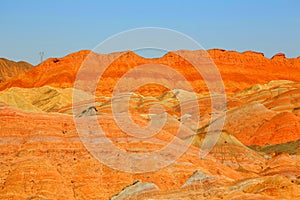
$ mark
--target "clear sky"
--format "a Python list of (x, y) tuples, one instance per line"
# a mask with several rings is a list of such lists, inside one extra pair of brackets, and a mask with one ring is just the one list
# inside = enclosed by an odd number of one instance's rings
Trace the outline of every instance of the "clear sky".
[(182, 32), (190, 36), (200, 43), (205, 49), (218, 48), (241, 51), (251, 50), (263, 52), (268, 58), (281, 51), (289, 57), (300, 57), (300, 1), (296, 0), (192, 0), (141, 0), (137, 1), (131, 0), (109, 0), (105, 1), (95, 0), (25, 0), (0, 0), (0, 56), (17, 61), (24, 60), (34, 64), (39, 64), (39, 51), (45, 51), (45, 57), (60, 57), (82, 49), (92, 49), (99, 43), (108, 37), (122, 31), (134, 28), (151, 26), (169, 28)]

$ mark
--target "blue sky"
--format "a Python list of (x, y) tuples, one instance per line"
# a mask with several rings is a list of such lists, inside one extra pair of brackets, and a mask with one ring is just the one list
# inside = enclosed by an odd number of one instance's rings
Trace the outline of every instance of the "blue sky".
[(251, 50), (263, 52), (268, 58), (279, 52), (283, 52), (289, 57), (300, 57), (300, 1), (294, 0), (274, 0), (270, 1), (264, 0), (208, 0), (204, 1), (198, 0), (183, 1), (175, 0), (123, 1), (119, 0), (100, 1), (94, 0), (89, 1), (77, 0), (46, 1), (38, 0), (1, 0), (0, 5), (0, 56), (17, 61), (24, 60), (34, 64), (39, 64), (39, 51), (45, 51), (45, 57), (60, 57), (82, 49), (92, 49), (103, 40), (110, 36), (129, 29), (141, 27), (160, 27), (173, 29), (186, 34), (198, 41), (205, 49), (218, 48), (241, 51)]

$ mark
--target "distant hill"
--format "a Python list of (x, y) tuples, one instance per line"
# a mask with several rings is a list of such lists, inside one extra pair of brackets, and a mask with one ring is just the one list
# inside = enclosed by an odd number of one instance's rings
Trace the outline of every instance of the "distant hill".
[(0, 58), (0, 83), (8, 80), (26, 72), (33, 68), (33, 65), (23, 61), (15, 62), (4, 58)]
[[(285, 80), (298, 81), (300, 76), (300, 57), (296, 58), (287, 58), (281, 53), (277, 54), (270, 59), (265, 57), (263, 53), (249, 51), (241, 53), (234, 51), (228, 51), (220, 49), (213, 49), (207, 51), (218, 68), (221, 74), (227, 93), (236, 93), (256, 84), (263, 84), (273, 80)], [(82, 63), (91, 51), (87, 50), (83, 50), (68, 55), (62, 58), (50, 58), (40, 64), (25, 74), (1, 84), (0, 85), (0, 90), (12, 87), (19, 87), (28, 88), (45, 86), (49, 86), (63, 88), (67, 88), (72, 87), (77, 73)], [(101, 87), (98, 88), (98, 92), (105, 95), (111, 93), (113, 87), (119, 79), (124, 74), (138, 65), (156, 63), (167, 65), (186, 77), (198, 93), (204, 92), (206, 87), (204, 82), (201, 77), (191, 64), (174, 52), (169, 52), (162, 57), (149, 59), (142, 57), (130, 51), (124, 54), (114, 61), (104, 75), (102, 82), (100, 80)], [(200, 50), (194, 51), (188, 51), (184, 50), (183, 53), (192, 57), (200, 54), (204, 52)], [(107, 54), (105, 55), (98, 55), (104, 58), (110, 58), (114, 54)], [(161, 88), (154, 88), (153, 91), (159, 92)], [(138, 77), (146, 80), (150, 77)], [(162, 90), (161, 94), (166, 92)]]

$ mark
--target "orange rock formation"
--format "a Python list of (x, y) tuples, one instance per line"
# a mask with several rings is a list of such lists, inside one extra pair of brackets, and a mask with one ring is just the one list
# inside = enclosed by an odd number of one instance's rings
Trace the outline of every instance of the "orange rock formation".
[[(0, 116), (0, 199), (110, 199), (114, 200), (127, 199), (258, 199), (264, 200), (277, 199), (300, 199), (300, 111), (300, 58), (287, 58), (281, 53), (269, 59), (260, 53), (250, 51), (242, 53), (217, 49), (207, 51), (220, 71), (226, 88), (227, 98), (226, 119), (217, 141), (211, 152), (203, 159), (199, 158), (200, 149), (210, 125), (220, 122), (222, 115), (214, 121), (209, 121), (212, 114), (211, 100), (204, 82), (191, 64), (178, 56), (175, 52), (170, 52), (161, 58), (145, 59), (131, 52), (127, 52), (112, 63), (99, 81), (96, 95), (95, 104), (89, 105), (94, 97), (84, 91), (78, 91), (79, 101), (73, 114), (72, 108), (72, 95), (75, 77), (82, 63), (91, 51), (81, 51), (62, 58), (50, 58), (32, 69), (30, 65), (16, 67), (15, 63), (5, 61), (4, 67), (0, 66)], [(76, 115), (75, 119), (82, 119), (83, 125), (88, 125), (91, 133), (95, 133), (99, 123), (112, 144), (128, 153), (148, 154), (161, 149), (172, 142), (168, 156), (190, 144), (184, 153), (167, 166), (153, 172), (131, 173), (118, 170), (108, 166), (97, 160), (82, 142), (72, 114)], [(120, 77), (128, 71), (139, 65), (157, 63), (167, 65), (179, 72), (192, 84), (196, 95), (179, 87), (173, 90), (155, 84), (143, 86), (132, 93), (128, 93), (115, 99), (111, 99), (112, 90)], [(144, 127), (156, 117), (161, 117), (159, 108), (155, 113), (149, 114), (149, 109), (154, 105), (161, 105), (168, 114), (164, 127), (150, 139), (136, 138), (128, 134), (118, 126), (112, 113), (112, 101), (117, 100), (119, 106), (117, 115), (124, 113), (122, 98), (129, 95), (129, 111), (134, 122)], [(195, 107), (190, 106), (187, 113), (181, 113), (179, 98), (189, 105), (193, 96), (197, 99), (201, 116), (199, 121), (194, 115)], [(122, 162), (127, 158), (114, 160), (117, 166), (127, 165), (135, 169), (142, 167)], [(191, 56), (204, 52), (198, 51), (183, 51)], [(97, 124), (93, 126), (91, 119), (96, 119)], [(105, 152), (113, 152), (109, 145)], [(145, 73), (143, 78), (147, 80), (149, 74)], [(128, 79), (128, 84), (135, 84), (132, 80)], [(102, 55), (108, 58), (114, 54)], [(177, 135), (178, 127), (183, 127)], [(106, 161), (113, 157), (105, 157)]]
[[(275, 56), (271, 59), (266, 58), (262, 53), (249, 51), (242, 53), (231, 51), (227, 51), (219, 49), (213, 49), (207, 51), (219, 69), (227, 91), (229, 93), (240, 91), (249, 87), (255, 84), (266, 83), (272, 80), (290, 80), (295, 81), (299, 80), (300, 74), (300, 58), (286, 58), (281, 54)], [(91, 51), (83, 50), (66, 56), (62, 58), (54, 58), (48, 59), (31, 70), (26, 74), (4, 83), (0, 84), (0, 91), (10, 87), (21, 87), (28, 88), (45, 86), (45, 85), (63, 88), (72, 87), (78, 70), (86, 57)], [(194, 70), (190, 64), (175, 53), (168, 53), (161, 58), (149, 59), (144, 58), (137, 55), (133, 52), (127, 52), (117, 59), (108, 69), (104, 75), (104, 81), (108, 84), (102, 85), (99, 89), (99, 93), (107, 94), (112, 92), (112, 86), (116, 83), (117, 79), (129, 70), (139, 65), (153, 63), (164, 64), (173, 68), (182, 74), (191, 82), (194, 87), (196, 92), (204, 92), (206, 87), (198, 73)], [(201, 53), (201, 51), (185, 51), (192, 56)], [(108, 53), (107, 57), (111, 56)]]

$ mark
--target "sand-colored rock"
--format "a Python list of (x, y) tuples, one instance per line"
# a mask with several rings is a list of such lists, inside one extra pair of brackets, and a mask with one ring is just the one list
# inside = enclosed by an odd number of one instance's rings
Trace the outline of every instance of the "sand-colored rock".
[[(39, 88), (10, 88), (4, 91), (0, 91), (0, 102), (1, 102), (19, 109), (30, 111), (43, 112), (55, 112), (67, 106), (72, 105), (73, 96), (74, 89), (70, 88), (60, 89), (62, 88), (56, 88), (48, 86), (44, 86)], [(86, 93), (82, 91), (76, 90), (80, 99), (77, 101), (82, 101), (92, 99), (93, 96)]]
[(143, 183), (143, 182), (139, 180), (140, 181), (136, 181), (130, 185), (129, 185), (124, 188), (117, 194), (110, 198), (110, 200), (123, 200), (128, 199), (131, 197), (136, 195), (137, 194), (141, 195), (142, 193), (147, 192), (153, 190), (159, 190), (159, 189), (155, 184), (151, 183)]
[(185, 187), (193, 184), (197, 184), (199, 182), (203, 183), (203, 182), (207, 181), (205, 180), (213, 179), (213, 176), (209, 175), (206, 174), (198, 170), (196, 170), (183, 185), (182, 187)]

